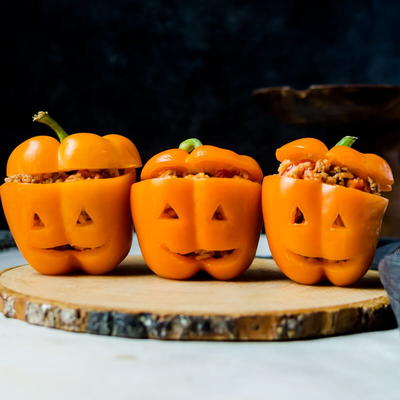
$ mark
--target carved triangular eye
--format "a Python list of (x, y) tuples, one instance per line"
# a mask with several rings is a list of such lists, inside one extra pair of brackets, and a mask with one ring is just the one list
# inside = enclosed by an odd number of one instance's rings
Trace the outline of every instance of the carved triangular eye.
[(160, 214), (160, 218), (167, 219), (179, 219), (179, 217), (175, 210), (168, 204), (167, 204), (164, 209), (161, 215)]
[(221, 206), (222, 205), (219, 205), (213, 215), (212, 220), (225, 220), (227, 219), (223, 210)]
[(35, 228), (39, 228), (44, 227), (44, 224), (41, 219), (37, 213), (35, 213), (33, 217), (33, 227)]
[(301, 211), (299, 207), (297, 207), (293, 215), (293, 224), (301, 224), (305, 223), (305, 220), (303, 212)]
[(345, 226), (345, 225), (340, 215), (341, 214), (338, 214), (333, 224), (333, 228), (344, 228)]
[(76, 224), (82, 226), (90, 224), (94, 223), (93, 222), (92, 218), (90, 216), (86, 211), (87, 210), (82, 209), (78, 218), (76, 222)]

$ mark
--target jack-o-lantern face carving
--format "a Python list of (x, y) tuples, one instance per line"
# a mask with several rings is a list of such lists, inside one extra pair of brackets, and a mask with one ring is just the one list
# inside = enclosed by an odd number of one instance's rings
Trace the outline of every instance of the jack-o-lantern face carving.
[[(354, 180), (364, 179), (359, 175), (352, 178), (347, 170), (335, 170), (341, 177), (350, 181), (342, 181), (335, 184), (324, 183), (324, 179), (329, 183), (330, 171), (316, 170), (313, 162), (331, 157), (326, 151), (321, 154), (313, 154), (307, 146), (307, 139), (303, 139), (301, 151), (307, 152), (307, 158), (301, 155), (292, 166), (288, 165), (293, 173), (299, 174), (298, 178), (291, 177), (289, 172), (285, 174), (268, 176), (264, 178), (262, 195), (264, 220), (269, 244), (273, 257), (283, 272), (290, 278), (300, 283), (311, 284), (327, 279), (336, 285), (344, 286), (354, 283), (365, 274), (373, 258), (383, 216), (389, 200), (377, 195), (353, 188)], [(391, 177), (387, 174), (380, 176), (371, 171), (365, 171), (368, 177), (374, 176), (374, 182), (390, 185)], [(280, 161), (291, 160), (291, 152), (282, 148), (279, 153), (289, 152), (280, 157)], [(307, 173), (302, 170), (310, 165), (315, 169)], [(354, 151), (355, 163), (358, 161), (355, 149), (346, 148)], [(351, 171), (352, 163), (347, 160), (348, 170)], [(302, 171), (294, 171), (296, 167)], [(326, 174), (320, 178), (319, 174)]]
[(102, 137), (91, 134), (81, 133), (68, 136), (61, 144), (51, 137), (41, 136), (30, 139), (18, 146), (11, 155), (8, 162), (6, 183), (1, 186), (1, 199), (9, 227), (22, 254), (32, 267), (43, 274), (65, 274), (79, 269), (92, 274), (100, 274), (108, 272), (117, 266), (129, 252), (132, 236), (132, 226), (129, 201), (130, 186), (135, 180), (135, 167), (140, 165), (140, 158), (133, 143), (124, 137), (117, 135), (110, 135)]
[(268, 242), (274, 259), (285, 274), (290, 278), (298, 282), (308, 284), (316, 283), (326, 278), (336, 285), (349, 285), (363, 276), (371, 263), (374, 253), (383, 215), (387, 206), (388, 200), (378, 196), (353, 189), (325, 184), (312, 180), (303, 180), (277, 176), (269, 176), (264, 179), (263, 190), (263, 209)]
[[(163, 277), (177, 279), (188, 279), (200, 270), (204, 270), (217, 279), (232, 279), (248, 268), (254, 257), (258, 242), (261, 224), (261, 185), (253, 179), (261, 180), (262, 174), (256, 162), (248, 157), (240, 159), (238, 155), (230, 151), (209, 146), (200, 146), (189, 155), (185, 150), (174, 149), (157, 155), (146, 164), (142, 173), (142, 181), (134, 184), (131, 191), (131, 209), (141, 250), (147, 264), (157, 274)], [(241, 164), (240, 171), (248, 173), (251, 179), (240, 178), (237, 159), (246, 161), (248, 165)], [(162, 168), (162, 162), (168, 162), (168, 169)], [(233, 176), (231, 178), (215, 176)]]

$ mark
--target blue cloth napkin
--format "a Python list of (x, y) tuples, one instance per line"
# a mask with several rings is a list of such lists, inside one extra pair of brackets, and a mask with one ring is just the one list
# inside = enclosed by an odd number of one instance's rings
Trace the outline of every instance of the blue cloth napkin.
[(0, 230), (0, 250), (9, 248), (14, 247), (16, 246), (15, 242), (11, 234), (8, 230)]
[(374, 260), (372, 267), (379, 268), (380, 278), (385, 289), (388, 293), (390, 298), (392, 308), (397, 320), (398, 324), (400, 328), (400, 239), (387, 239), (383, 238), (380, 242)]

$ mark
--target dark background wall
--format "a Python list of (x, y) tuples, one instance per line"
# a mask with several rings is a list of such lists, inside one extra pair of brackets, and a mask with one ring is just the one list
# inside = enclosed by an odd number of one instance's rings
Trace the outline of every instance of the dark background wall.
[[(306, 88), (311, 84), (334, 83), (400, 83), (400, 3), (396, 1), (350, 1), (180, 0), (84, 0), (33, 1), (3, 2), (0, 8), (2, 37), (1, 138), (1, 175), (5, 176), (5, 165), (8, 155), (17, 144), (33, 135), (50, 133), (44, 126), (31, 123), (31, 115), (41, 109), (48, 110), (68, 132), (119, 133), (134, 139), (145, 161), (156, 152), (175, 146), (186, 137), (200, 137), (205, 143), (228, 147), (256, 158), (266, 174), (275, 171), (274, 151), (277, 146), (305, 134), (305, 129), (289, 127), (260, 111), (251, 95), (252, 90), (266, 86), (290, 85), (297, 88)], [(320, 138), (333, 145), (337, 138), (319, 133)], [(364, 139), (363, 149), (373, 151), (373, 144)], [(5, 220), (1, 218), (1, 227), (5, 227)]]

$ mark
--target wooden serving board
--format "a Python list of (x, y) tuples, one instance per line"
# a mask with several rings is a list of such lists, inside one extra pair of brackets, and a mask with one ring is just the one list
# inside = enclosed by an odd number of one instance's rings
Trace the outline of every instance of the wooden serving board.
[(356, 286), (349, 288), (340, 288), (329, 285), (307, 286), (294, 283), (284, 277), (272, 260), (256, 259), (250, 269), (235, 281), (228, 282), (214, 281), (203, 275), (189, 281), (178, 281), (163, 279), (156, 276), (146, 267), (142, 258), (137, 256), (130, 256), (111, 274), (104, 276), (73, 275), (65, 276), (42, 276), (27, 265), (7, 269), (0, 274), (0, 310), (5, 316), (22, 320), (32, 324), (70, 331), (135, 338), (190, 340), (280, 340), (308, 338), (367, 331), (394, 327), (395, 323), (387, 295), (380, 283), (377, 271), (370, 271)]

